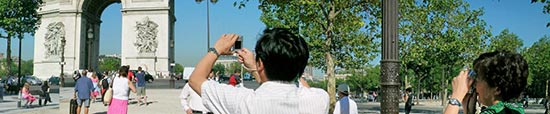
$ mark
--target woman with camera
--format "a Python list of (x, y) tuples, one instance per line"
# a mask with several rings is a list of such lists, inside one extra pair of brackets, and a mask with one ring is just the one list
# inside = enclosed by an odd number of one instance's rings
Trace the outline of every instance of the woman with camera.
[[(452, 84), (453, 90), (451, 98), (449, 101), (449, 105), (445, 108), (445, 114), (455, 114), (459, 112), (460, 106), (464, 106), (464, 112), (467, 113), (473, 110), (471, 105), (475, 105), (475, 99), (473, 104), (471, 101), (477, 97), (477, 101), (488, 108), (481, 110), (481, 114), (523, 114), (524, 110), (521, 103), (517, 99), (524, 90), (527, 84), (528, 70), (528, 65), (521, 55), (507, 51), (497, 51), (495, 52), (485, 53), (480, 55), (473, 63), (473, 69), (464, 69), (458, 76), (454, 78)], [(471, 73), (468, 77), (468, 71), (472, 70), (476, 73)], [(471, 86), (476, 88), (471, 92)]]

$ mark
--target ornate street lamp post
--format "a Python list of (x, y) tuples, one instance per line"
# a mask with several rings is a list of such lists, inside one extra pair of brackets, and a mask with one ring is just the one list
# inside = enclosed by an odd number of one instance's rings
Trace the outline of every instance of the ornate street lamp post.
[(398, 53), (399, 52), (398, 43), (399, 39), (398, 38), (398, 0), (383, 0), (382, 5), (383, 5), (382, 12), (383, 10), (382, 25), (383, 38), (382, 41), (382, 49), (381, 72), (381, 94), (382, 98), (381, 105), (381, 114), (399, 114), (399, 100), (400, 96), (399, 92), (400, 84), (399, 71), (400, 63)]
[(170, 77), (169, 81), (170, 85), (170, 88), (175, 88), (175, 84), (174, 75), (172, 74), (173, 72), (174, 67), (176, 64), (172, 62), (171, 64), (170, 62), (170, 67), (169, 74), (168, 74)]
[(60, 76), (61, 80), (60, 85), (62, 88), (64, 85), (64, 65), (66, 64), (64, 60), (65, 60), (64, 55), (66, 41), (64, 37), (63, 38), (61, 41), (61, 45), (62, 49), (61, 54), (61, 62), (59, 63), (61, 66), (61, 71)]
[(88, 50), (86, 58), (87, 58), (86, 61), (87, 65), (86, 63), (86, 67), (88, 70), (91, 69), (91, 60), (90, 56), (92, 56), (92, 51), (91, 51), (93, 46), (91, 45), (93, 45), (93, 41), (92, 41), (94, 37), (93, 25), (91, 24), (90, 24), (88, 29), (87, 32)]

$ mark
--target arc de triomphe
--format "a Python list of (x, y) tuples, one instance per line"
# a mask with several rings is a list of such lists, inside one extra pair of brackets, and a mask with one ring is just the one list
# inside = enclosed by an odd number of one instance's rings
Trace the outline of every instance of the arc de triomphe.
[(159, 73), (168, 74), (170, 70), (170, 64), (174, 62), (174, 33), (173, 31), (175, 19), (174, 14), (174, 0), (45, 0), (38, 12), (41, 17), (39, 27), (35, 33), (34, 58), (34, 75), (42, 79), (46, 79), (52, 76), (59, 76), (62, 71), (65, 75), (66, 80), (71, 76), (72, 72), (78, 69), (98, 69), (99, 55), (99, 41), (101, 21), (100, 17), (104, 9), (108, 6), (114, 3), (121, 3), (122, 20), (121, 57), (121, 65), (130, 65), (131, 69), (135, 69), (139, 66), (153, 75)]

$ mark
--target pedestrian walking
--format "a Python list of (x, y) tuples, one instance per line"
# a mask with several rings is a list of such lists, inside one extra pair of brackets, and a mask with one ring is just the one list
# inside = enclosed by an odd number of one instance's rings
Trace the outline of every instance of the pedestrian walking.
[(75, 86), (75, 90), (74, 94), (73, 99), (76, 99), (78, 107), (76, 108), (77, 114), (81, 114), (80, 113), (83, 105), (84, 107), (84, 114), (88, 114), (90, 105), (90, 100), (93, 89), (94, 89), (93, 84), (91, 79), (87, 77), (85, 70), (81, 75), (77, 75), (77, 77), (75, 77), (77, 80)]
[(112, 86), (113, 92), (113, 96), (110, 104), (108, 108), (107, 114), (127, 114), (128, 108), (128, 103), (129, 91), (136, 93), (136, 89), (133, 83), (129, 81), (128, 76), (128, 74), (129, 70), (127, 66), (122, 66), (119, 70), (119, 76), (114, 77), (113, 81), (112, 82), (113, 88)]
[(346, 84), (342, 84), (338, 86), (338, 90), (339, 100), (336, 102), (333, 114), (358, 114), (358, 110), (357, 105), (355, 101), (349, 98), (349, 86)]
[(144, 70), (143, 72), (141, 67), (138, 67), (138, 70), (135, 75), (137, 82), (137, 87), (136, 85), (137, 90), (137, 94), (138, 102), (140, 106), (146, 104), (144, 105), (149, 105), (147, 104), (146, 87), (145, 73)]
[(50, 87), (48, 81), (44, 81), (44, 83), (42, 83), (41, 88), (43, 94), (42, 96), (44, 99), (44, 105), (47, 105), (47, 102), (51, 102), (50, 103), (52, 102), (50, 96)]

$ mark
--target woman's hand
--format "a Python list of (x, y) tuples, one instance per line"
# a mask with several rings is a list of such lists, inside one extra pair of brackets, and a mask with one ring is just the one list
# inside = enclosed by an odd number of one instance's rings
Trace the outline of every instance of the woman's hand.
[(452, 84), (452, 90), (453, 90), (451, 98), (458, 98), (456, 99), (462, 102), (465, 96), (468, 92), (472, 83), (473, 83), (473, 80), (469, 79), (468, 76), (468, 70), (470, 69), (465, 69), (460, 72), (459, 75), (454, 78)]

